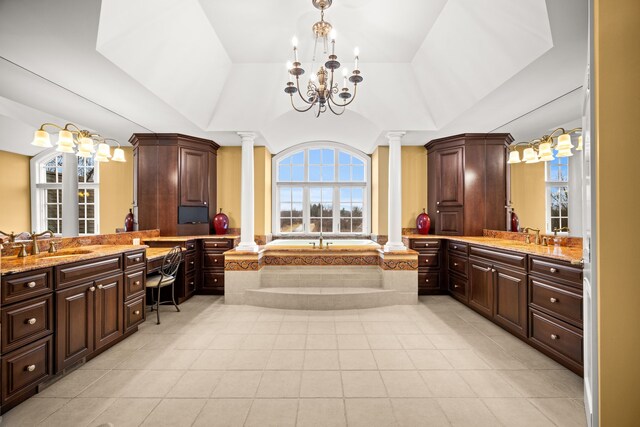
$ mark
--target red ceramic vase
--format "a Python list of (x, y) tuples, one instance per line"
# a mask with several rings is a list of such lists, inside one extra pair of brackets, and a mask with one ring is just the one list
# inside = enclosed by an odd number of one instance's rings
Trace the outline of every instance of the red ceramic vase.
[(513, 232), (519, 232), (519, 219), (515, 211), (512, 211), (511, 214), (511, 219), (510, 230)]
[(131, 209), (129, 209), (129, 213), (125, 216), (124, 227), (126, 232), (130, 232), (134, 231), (134, 227), (135, 219)]
[(213, 221), (214, 230), (216, 235), (222, 235), (227, 233), (229, 226), (229, 219), (227, 215), (223, 213), (221, 208), (219, 213), (214, 216)]
[(429, 233), (431, 222), (430, 218), (423, 207), (423, 212), (417, 216), (416, 221), (416, 227), (419, 234), (427, 235)]

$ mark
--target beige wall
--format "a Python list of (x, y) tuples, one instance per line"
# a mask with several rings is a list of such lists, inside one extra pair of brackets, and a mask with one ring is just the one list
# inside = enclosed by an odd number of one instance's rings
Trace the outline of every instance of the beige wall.
[(133, 152), (131, 147), (123, 148), (125, 152), (126, 163), (113, 162), (103, 163), (100, 166), (100, 233), (105, 234), (115, 232), (116, 228), (124, 228), (124, 219), (132, 205), (133, 197)]
[(254, 152), (254, 178), (255, 194), (254, 199), (255, 225), (254, 233), (258, 235), (266, 235), (271, 233), (272, 224), (272, 156), (267, 147), (255, 147)]
[(234, 228), (239, 228), (241, 219), (241, 171), (242, 167), (241, 158), (241, 147), (234, 146), (232, 147), (226, 146), (217, 150), (217, 205), (218, 209), (222, 208), (229, 218), (230, 222), (229, 227)]
[(13, 231), (17, 233), (24, 231), (31, 232), (30, 191), (30, 157), (3, 151), (0, 151), (0, 198), (3, 207), (0, 211), (0, 230), (9, 233)]
[(545, 172), (545, 163), (540, 162), (535, 164), (526, 164), (522, 163), (510, 165), (511, 175), (511, 201), (514, 209), (519, 218), (521, 227), (530, 227), (542, 230), (546, 230), (546, 210), (545, 203), (546, 195)]
[(595, 85), (596, 165), (597, 270), (600, 418), (600, 426), (637, 426), (640, 419), (640, 362), (640, 281), (637, 264), (639, 256), (640, 229), (633, 218), (640, 212), (640, 170), (636, 156), (638, 140), (632, 128), (640, 116), (640, 51), (637, 44), (640, 39), (640, 3), (636, 0), (623, 0), (615, 1), (595, 0), (594, 26), (595, 72), (593, 77)]
[(387, 235), (388, 231), (388, 178), (389, 146), (378, 146), (372, 155), (371, 175), (372, 173), (371, 188), (372, 195), (371, 200), (371, 230), (373, 234)]

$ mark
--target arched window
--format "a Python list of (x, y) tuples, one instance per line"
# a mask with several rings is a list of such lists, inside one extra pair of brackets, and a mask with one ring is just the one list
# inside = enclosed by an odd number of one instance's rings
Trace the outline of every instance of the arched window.
[(274, 184), (273, 211), (273, 230), (275, 234), (310, 234), (323, 232), (329, 234), (369, 234), (370, 188), (369, 184), (370, 170), (370, 160), (369, 156), (342, 144), (332, 143), (310, 143), (296, 146), (275, 156), (273, 160), (273, 180)]
[[(65, 164), (65, 155), (51, 149), (40, 154), (32, 159), (32, 228), (37, 231), (50, 230), (57, 234), (62, 233), (63, 186), (63, 176), (67, 171), (69, 165)], [(80, 235), (99, 234), (99, 164), (91, 158), (77, 157), (77, 170), (70, 173), (77, 173), (78, 185), (77, 209), (78, 211), (78, 231)]]

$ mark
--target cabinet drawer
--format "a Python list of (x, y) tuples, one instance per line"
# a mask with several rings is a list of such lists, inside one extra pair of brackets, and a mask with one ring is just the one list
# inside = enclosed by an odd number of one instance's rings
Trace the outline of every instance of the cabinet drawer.
[(218, 290), (224, 290), (224, 279), (225, 277), (223, 272), (217, 272), (205, 271), (203, 274), (203, 280), (202, 287), (203, 289)]
[(196, 290), (196, 274), (197, 273), (194, 272), (187, 274), (184, 279), (184, 295), (189, 295), (193, 294)]
[(145, 251), (141, 251), (137, 252), (127, 253), (124, 255), (125, 265), (125, 269), (129, 269), (145, 265), (146, 260), (145, 257)]
[(457, 273), (466, 277), (468, 273), (468, 259), (463, 257), (451, 254), (449, 255), (448, 266), (449, 270)]
[(467, 280), (464, 279), (450, 273), (448, 280), (448, 288), (452, 295), (466, 303), (468, 301), (467, 290)]
[(529, 286), (530, 306), (534, 308), (539, 309), (560, 319), (581, 327), (583, 320), (583, 306), (582, 295), (571, 291), (569, 287), (553, 284), (530, 276), (529, 281)]
[(203, 240), (203, 248), (208, 251), (228, 250), (232, 248), (232, 241), (227, 239), (222, 239), (218, 240)]
[(186, 254), (185, 258), (185, 271), (188, 273), (193, 271), (196, 267), (196, 256), (195, 252), (190, 254)]
[(583, 364), (583, 336), (581, 330), (561, 321), (555, 319), (542, 313), (532, 309), (530, 312), (530, 324), (531, 340), (557, 355), (563, 358), (581, 365)]
[(552, 278), (556, 280), (561, 280), (569, 283), (575, 286), (582, 287), (582, 280), (583, 272), (582, 268), (568, 265), (570, 264), (559, 263), (540, 258), (530, 257), (530, 266), (529, 264), (530, 273), (534, 274), (538, 274)]
[(5, 276), (3, 276), (0, 284), (1, 290), (1, 301), (3, 305), (9, 304), (31, 298), (35, 296), (42, 295), (51, 292), (53, 287), (52, 274), (52, 269), (39, 270)]
[(526, 267), (526, 263), (527, 255), (514, 252), (502, 252), (493, 248), (485, 248), (471, 245), (473, 246), (469, 246), (469, 252), (470, 256), (476, 256), (484, 258), (484, 261), (493, 261), (524, 270)]
[(215, 254), (205, 253), (203, 259), (203, 267), (206, 268), (224, 270), (224, 255), (220, 254)]
[(126, 333), (133, 328), (145, 321), (146, 316), (145, 309), (145, 299), (144, 295), (143, 295), (125, 303), (125, 313), (124, 332)]
[(46, 381), (52, 374), (52, 337), (50, 336), (28, 345), (3, 356), (2, 361), (2, 403), (27, 391), (31, 390), (39, 384)]
[(185, 247), (186, 251), (195, 251), (196, 247), (196, 243), (194, 240), (190, 240), (186, 242), (185, 243)]
[(436, 272), (432, 273), (418, 273), (418, 289), (439, 289), (439, 273)]
[(426, 268), (439, 268), (439, 254), (437, 253), (432, 254), (418, 255), (418, 265), (419, 269)]
[(440, 246), (440, 240), (432, 239), (411, 239), (411, 249), (417, 250), (434, 249), (438, 249)]
[(449, 251), (466, 255), (468, 254), (468, 244), (460, 242), (454, 241), (450, 241), (448, 245)]
[(144, 270), (136, 272), (130, 273), (125, 273), (125, 280), (124, 299), (126, 300), (143, 293), (145, 288), (145, 280), (146, 276)]
[(118, 254), (119, 255), (102, 258), (97, 260), (91, 260), (60, 266), (55, 268), (57, 279), (57, 289), (64, 288), (80, 282), (86, 282), (98, 277), (103, 276), (109, 273), (116, 273), (122, 270), (122, 255)]
[(6, 353), (50, 334), (53, 332), (53, 313), (52, 309), (53, 297), (53, 293), (47, 296), (13, 305), (2, 309), (1, 320), (2, 318), (2, 354)]

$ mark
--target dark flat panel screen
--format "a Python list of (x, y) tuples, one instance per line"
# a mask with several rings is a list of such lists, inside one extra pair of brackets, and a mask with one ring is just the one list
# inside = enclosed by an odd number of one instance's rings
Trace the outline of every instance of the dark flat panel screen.
[(208, 215), (208, 206), (199, 206), (195, 207), (187, 206), (180, 206), (178, 214), (179, 220), (179, 224), (202, 223), (208, 223), (209, 220)]

